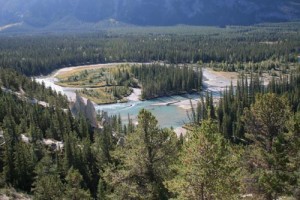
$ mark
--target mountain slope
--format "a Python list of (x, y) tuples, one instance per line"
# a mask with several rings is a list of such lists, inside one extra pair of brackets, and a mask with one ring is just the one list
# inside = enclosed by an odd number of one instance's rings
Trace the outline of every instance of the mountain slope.
[[(29, 0), (25, 1), (19, 0), (0, 0), (0, 26), (15, 23), (23, 22), (28, 25), (38, 28), (45, 27), (65, 19), (75, 19), (82, 23), (96, 23), (103, 20), (112, 19), (129, 24), (140, 25), (173, 25), (178, 24), (201, 25), (215, 25), (219, 26), (228, 25), (245, 25), (264, 22), (274, 22), (294, 20), (300, 18), (300, 4), (298, 0), (214, 0), (207, 1), (203, 0), (129, 0), (126, 1), (122, 0)], [(68, 25), (68, 21), (65, 21), (66, 25)]]

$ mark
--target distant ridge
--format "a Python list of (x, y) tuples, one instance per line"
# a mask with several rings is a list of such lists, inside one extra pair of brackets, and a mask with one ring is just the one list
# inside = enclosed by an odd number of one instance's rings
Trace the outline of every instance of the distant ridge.
[(197, 0), (132, 0), (128, 1), (120, 0), (20, 0), (0, 0), (0, 27), (4, 27), (11, 24), (22, 23), (22, 25), (9, 27), (5, 29), (20, 30), (64, 30), (85, 29), (92, 30), (107, 27), (121, 27), (134, 25), (143, 26), (167, 26), (180, 24), (191, 25), (206, 25), (213, 26), (240, 25), (249, 25), (258, 23), (273, 22), (282, 22), (300, 19), (300, 2), (297, 0)]

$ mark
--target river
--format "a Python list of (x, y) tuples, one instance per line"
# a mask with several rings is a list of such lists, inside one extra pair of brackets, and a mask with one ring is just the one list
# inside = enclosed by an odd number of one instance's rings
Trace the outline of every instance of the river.
[[(138, 89), (134, 89), (134, 92), (128, 98), (128, 103), (119, 103), (107, 105), (95, 105), (96, 111), (103, 111), (107, 112), (111, 115), (120, 115), (125, 124), (128, 120), (128, 115), (136, 123), (138, 112), (143, 108), (149, 110), (158, 120), (160, 127), (164, 128), (165, 127), (169, 128), (172, 127), (179, 131), (183, 131), (180, 127), (189, 122), (189, 115), (191, 110), (190, 101), (195, 105), (199, 99), (199, 94), (176, 95), (169, 97), (162, 97), (151, 100), (142, 101), (138, 100), (138, 95), (142, 92)], [(216, 72), (207, 68), (203, 68), (203, 77), (204, 75), (203, 85), (205, 90), (212, 91), (215, 98), (220, 97), (220, 92), (232, 83), (235, 84), (238, 77), (238, 73), (228, 72)], [(73, 68), (66, 68), (59, 70), (55, 73), (46, 77), (35, 77), (36, 81), (41, 83), (44, 82), (45, 86), (53, 89), (64, 94), (72, 101), (75, 97), (75, 89), (62, 87), (55, 84), (58, 80), (54, 77), (60, 73), (60, 72), (72, 69)], [(94, 67), (102, 67), (111, 66), (111, 64), (99, 64)], [(79, 66), (83, 68), (91, 68), (91, 66)]]

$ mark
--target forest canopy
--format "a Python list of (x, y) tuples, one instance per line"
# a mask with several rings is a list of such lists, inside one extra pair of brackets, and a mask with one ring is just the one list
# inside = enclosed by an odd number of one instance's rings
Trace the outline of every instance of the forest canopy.
[[(157, 33), (138, 31), (134, 34), (127, 30), (79, 35), (63, 35), (0, 37), (0, 197), (10, 195), (11, 191), (22, 192), (35, 199), (207, 199), (268, 199), (291, 198), (300, 199), (300, 189), (300, 65), (297, 59), (300, 46), (299, 23), (267, 24), (248, 27), (204, 28), (201, 33), (196, 29), (158, 29)], [(151, 62), (151, 64), (115, 70), (115, 79), (99, 81), (95, 84), (112, 84), (130, 87), (140, 85), (133, 79), (138, 79), (144, 88), (144, 98), (175, 93), (199, 91), (202, 89), (202, 79), (201, 66), (208, 66), (219, 70), (242, 71), (236, 87), (232, 85), (224, 90), (217, 102), (208, 90), (200, 99), (196, 107), (192, 107), (188, 133), (177, 137), (173, 130), (159, 127), (158, 122), (151, 112), (143, 109), (139, 112), (137, 125), (128, 117), (128, 123), (124, 123), (120, 116), (109, 116), (109, 113), (99, 112), (93, 122), (80, 113), (73, 114), (66, 97), (36, 82), (27, 76), (46, 74), (63, 67), (96, 63), (119, 62), (123, 61), (140, 62)], [(273, 71), (274, 74), (267, 85), (262, 81), (260, 74)], [(85, 84), (94, 84), (92, 80), (82, 79)], [(165, 65), (157, 65), (151, 61), (163, 61)], [(72, 79), (61, 84), (74, 83)], [(81, 77), (90, 77), (84, 72)]]
[[(56, 69), (64, 67), (100, 63), (123, 62), (144, 62), (161, 61), (173, 64), (184, 63), (222, 63), (226, 65), (231, 65), (235, 64), (235, 68), (228, 66), (222, 70), (238, 70), (243, 67), (242, 65), (249, 62), (254, 63), (265, 61), (284, 63), (291, 62), (297, 62), (297, 57), (300, 52), (299, 48), (300, 44), (298, 33), (300, 28), (299, 22), (292, 23), (264, 24), (253, 26), (242, 27), (234, 26), (223, 28), (197, 27), (180, 27), (166, 28), (157, 27), (141, 29), (137, 28), (122, 28), (105, 31), (99, 33), (79, 34), (57, 34), (16, 36), (12, 37), (3, 35), (0, 36), (0, 66), (12, 68), (27, 75), (34, 75), (47, 74)], [(264, 68), (269, 67), (265, 64)]]

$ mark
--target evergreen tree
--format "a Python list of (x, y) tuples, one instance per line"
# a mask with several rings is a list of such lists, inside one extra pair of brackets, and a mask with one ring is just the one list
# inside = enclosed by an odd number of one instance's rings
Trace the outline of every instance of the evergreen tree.
[(104, 184), (102, 178), (99, 178), (97, 193), (97, 200), (105, 200), (106, 198)]
[(284, 130), (291, 114), (289, 105), (286, 99), (282, 97), (279, 97), (275, 94), (270, 93), (263, 95), (256, 95), (256, 101), (249, 109), (245, 109), (244, 114), (244, 120), (247, 132), (250, 134), (251, 138), (261, 145), (263, 149), (265, 149), (269, 154), (272, 150), (274, 140), (279, 134), (283, 133)]
[(75, 200), (79, 200), (86, 199), (84, 200), (92, 199), (90, 193), (82, 187), (83, 181), (82, 175), (78, 172), (80, 171), (73, 169), (75, 168), (70, 168), (67, 175), (66, 179), (67, 183), (66, 187), (65, 196), (64, 194), (65, 199)]
[(35, 177), (35, 181), (33, 185), (35, 187), (32, 189), (34, 193), (34, 199), (41, 200), (57, 200), (62, 199), (64, 192), (65, 189), (63, 184), (58, 173), (55, 165), (51, 157), (47, 155), (40, 161), (36, 167), (35, 172), (38, 175)]
[(14, 184), (16, 176), (16, 172), (15, 171), (16, 167), (14, 161), (14, 154), (16, 146), (19, 140), (18, 136), (16, 133), (16, 126), (14, 120), (11, 115), (7, 115), (4, 119), (3, 124), (4, 138), (5, 142), (4, 147), (4, 156), (3, 160), (4, 164), (3, 172), (4, 174), (4, 178), (7, 183)]
[(144, 109), (140, 111), (138, 118), (138, 125), (136, 131), (127, 135), (124, 147), (120, 147), (113, 153), (118, 161), (118, 165), (105, 172), (105, 177), (106, 183), (112, 187), (114, 191), (110, 198), (129, 199), (167, 199), (169, 194), (162, 181), (169, 179), (170, 173), (168, 166), (175, 160), (177, 149), (176, 147), (177, 141), (175, 134), (169, 130), (162, 130), (158, 128), (157, 121), (153, 115)]
[(30, 191), (34, 176), (34, 171), (33, 173), (34, 167), (34, 158), (32, 150), (29, 144), (27, 144), (23, 142), (19, 142), (16, 146), (15, 149), (14, 157), (15, 173), (16, 178), (15, 183), (16, 187), (22, 189), (22, 190), (30, 192)]
[(250, 108), (245, 110), (244, 117), (245, 125), (248, 136), (253, 142), (249, 149), (250, 150), (247, 160), (248, 158), (249, 169), (253, 177), (256, 182), (256, 186), (264, 197), (269, 200), (276, 199), (279, 195), (288, 193), (289, 188), (288, 188), (291, 175), (288, 167), (290, 162), (288, 158), (288, 147), (290, 144), (286, 138), (285, 129), (290, 116), (291, 116), (290, 108), (285, 98), (270, 93), (262, 95), (257, 95), (255, 103)]
[(291, 145), (289, 149), (289, 158), (292, 164), (292, 168), (291, 169), (293, 177), (296, 179), (295, 183), (292, 188), (291, 188), (295, 198), (298, 199), (300, 198), (300, 147), (299, 149), (300, 143), (300, 112), (297, 112), (293, 118), (291, 118), (291, 120), (289, 124), (289, 132), (290, 136), (289, 138)]
[(240, 152), (239, 148), (235, 148), (218, 133), (218, 127), (210, 120), (206, 120), (202, 122), (201, 128), (189, 134), (187, 139), (183, 146), (182, 154), (180, 156), (178, 165), (173, 166), (177, 171), (176, 177), (170, 181), (166, 181), (165, 183), (168, 189), (173, 192), (177, 199), (197, 199), (201, 200), (210, 199), (238, 199), (241, 188), (240, 189), (241, 184), (240, 179), (241, 179)]

